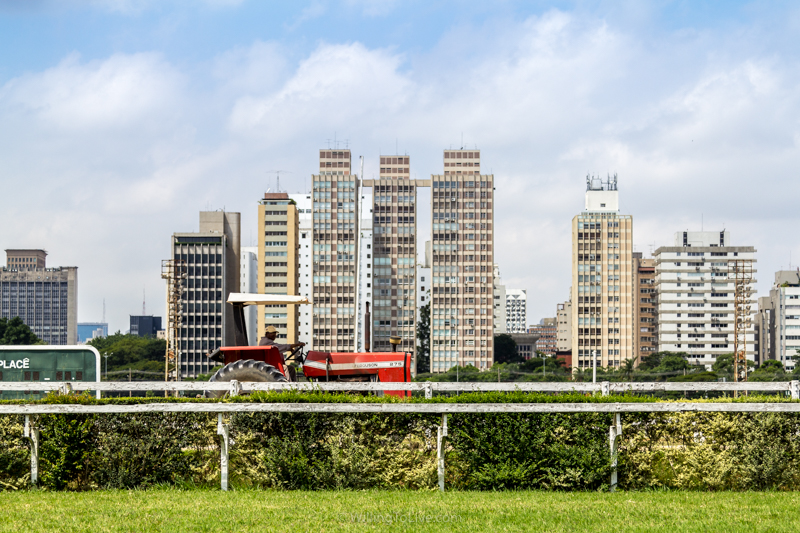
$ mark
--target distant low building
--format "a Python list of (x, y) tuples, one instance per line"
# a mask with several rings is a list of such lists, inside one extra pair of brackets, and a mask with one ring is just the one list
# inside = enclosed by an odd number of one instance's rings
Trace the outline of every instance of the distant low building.
[(527, 360), (535, 356), (537, 349), (537, 342), (539, 338), (538, 334), (532, 333), (519, 333), (515, 334), (510, 334), (513, 339), (517, 344), (518, 353)]
[(84, 344), (89, 341), (96, 338), (104, 338), (108, 336), (108, 324), (101, 322), (99, 323), (92, 322), (88, 323), (77, 323), (78, 333), (78, 344)]
[(160, 316), (144, 315), (130, 315), (130, 334), (145, 337), (157, 338), (158, 331), (162, 329), (162, 319)]
[(556, 355), (558, 347), (558, 335), (557, 318), (544, 318), (539, 325), (533, 325), (528, 328), (528, 333), (536, 334), (539, 338), (536, 344), (536, 349), (550, 356)]

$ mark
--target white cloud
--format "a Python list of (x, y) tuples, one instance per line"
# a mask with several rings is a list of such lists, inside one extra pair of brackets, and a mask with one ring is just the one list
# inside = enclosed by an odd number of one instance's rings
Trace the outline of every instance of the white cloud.
[[(134, 309), (142, 288), (126, 292), (118, 288), (119, 275), (147, 285), (148, 295), (164, 290), (156, 268), (172, 231), (196, 230), (197, 211), (209, 206), (242, 211), (245, 243), (255, 225), (255, 201), (268, 185), (267, 169), (292, 171), (280, 180), (291, 191), (303, 189), (315, 167), (316, 150), (335, 134), (349, 140), (355, 155), (366, 155), (366, 176), (375, 172), (377, 154), (407, 150), (418, 178), (442, 171), (441, 149), (461, 143), (482, 148), (484, 170), (496, 173), (496, 259), (507, 287), (529, 288), (530, 322), (555, 313), (555, 304), (567, 298), (570, 280), (570, 221), (583, 207), (583, 178), (587, 172), (618, 172), (622, 213), (634, 215), (634, 239), (639, 252), (671, 242), (674, 231), (704, 227), (730, 229), (734, 242), (759, 248), (760, 289), (768, 287), (772, 271), (788, 263), (788, 249), (800, 258), (800, 245), (786, 229), (797, 225), (795, 200), (800, 192), (795, 170), (800, 167), (800, 96), (796, 59), (776, 47), (761, 54), (728, 47), (728, 36), (689, 32), (650, 36), (594, 17), (554, 11), (519, 22), (488, 22), (482, 27), (458, 27), (443, 36), (435, 50), (415, 54), (354, 43), (324, 43), (298, 61), (282, 44), (258, 41), (210, 57), (208, 73), (186, 74), (157, 54), (114, 55), (102, 61), (84, 62), (72, 55), (50, 69), (19, 77), (0, 88), (0, 155), (4, 183), (11, 179), (19, 194), (0, 198), (0, 209), (19, 226), (0, 228), (0, 240), (15, 246), (47, 246), (57, 262), (86, 265), (83, 279), (81, 320), (95, 318), (103, 295), (116, 298), (120, 321)], [(105, 243), (103, 256), (89, 261), (95, 241)]]
[(0, 89), (0, 104), (10, 110), (44, 121), (49, 125), (67, 131), (90, 129), (124, 128), (140, 124), (143, 118), (159, 114), (168, 114), (178, 100), (182, 77), (156, 54), (114, 55), (104, 61), (81, 63), (78, 54), (71, 54), (58, 65), (41, 73), (27, 74), (10, 81)]

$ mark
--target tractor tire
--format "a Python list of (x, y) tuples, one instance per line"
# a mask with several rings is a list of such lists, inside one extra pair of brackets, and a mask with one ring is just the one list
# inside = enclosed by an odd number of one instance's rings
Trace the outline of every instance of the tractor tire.
[[(228, 382), (234, 380), (242, 382), (287, 382), (286, 377), (273, 366), (260, 361), (250, 360), (241, 360), (229, 364), (216, 372), (209, 380), (211, 382)], [(222, 398), (229, 392), (217, 390), (218, 391), (204, 391), (205, 398)]]

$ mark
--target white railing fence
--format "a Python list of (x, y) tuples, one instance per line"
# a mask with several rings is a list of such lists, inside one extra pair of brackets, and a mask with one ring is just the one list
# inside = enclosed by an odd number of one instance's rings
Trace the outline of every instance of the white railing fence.
[[(221, 440), (221, 489), (228, 490), (228, 466), (230, 439), (230, 422), (225, 423), (224, 414), (255, 412), (326, 413), (418, 413), (441, 415), (437, 435), (437, 458), (440, 490), (444, 490), (444, 439), (447, 435), (448, 414), (457, 413), (614, 413), (614, 422), (609, 431), (609, 446), (612, 467), (611, 490), (616, 489), (618, 441), (622, 431), (620, 412), (773, 412), (800, 413), (800, 403), (786, 402), (626, 402), (577, 403), (571, 402), (535, 403), (419, 403), (412, 402), (380, 403), (304, 403), (224, 402), (209, 401), (161, 403), (80, 405), (76, 404), (0, 404), (0, 415), (25, 415), (24, 435), (31, 442), (31, 482), (37, 484), (38, 470), (39, 429), (31, 417), (40, 414), (96, 414), (153, 412), (218, 413), (217, 432)], [(711, 382), (696, 383), (644, 382), (559, 383), (419, 382), (397, 383), (273, 383), (232, 381), (228, 382), (35, 382), (0, 382), (0, 391), (55, 391), (63, 394), (82, 391), (123, 392), (132, 391), (226, 391), (232, 396), (254, 391), (423, 391), (426, 398), (432, 398), (434, 392), (570, 392), (597, 393), (606, 396), (612, 393), (637, 392), (783, 392), (793, 400), (800, 400), (800, 381), (727, 383)]]

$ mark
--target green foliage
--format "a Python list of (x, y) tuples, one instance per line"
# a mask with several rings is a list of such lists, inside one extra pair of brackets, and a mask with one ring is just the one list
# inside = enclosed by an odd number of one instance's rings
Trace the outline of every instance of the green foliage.
[(508, 334), (500, 334), (494, 336), (494, 363), (519, 363), (524, 362), (524, 358), (519, 354), (516, 341)]
[[(120, 372), (124, 374), (123, 379), (127, 381), (129, 369), (147, 372), (163, 372), (166, 346), (166, 341), (162, 339), (156, 339), (117, 332), (105, 338), (96, 338), (86, 343), (96, 348), (101, 355), (108, 353), (107, 365), (109, 373)], [(132, 378), (142, 380), (153, 379), (144, 373), (139, 374), (132, 372)], [(103, 361), (103, 371), (105, 372), (105, 361)]]
[(693, 490), (796, 490), (800, 487), (800, 418), (797, 413), (698, 413), (650, 414), (638, 413), (623, 415), (623, 436), (620, 451), (621, 486), (628, 489), (661, 488)]
[(0, 318), (0, 345), (34, 345), (43, 343), (22, 320), (19, 316), (10, 319)]
[(419, 319), (416, 330), (417, 344), (417, 373), (425, 373), (430, 372), (430, 299), (428, 299), (428, 303), (419, 309)]
[(23, 436), (24, 417), (20, 415), (0, 417), (0, 490), (11, 489), (15, 490), (26, 487), (30, 481), (30, 458), (28, 442)]

